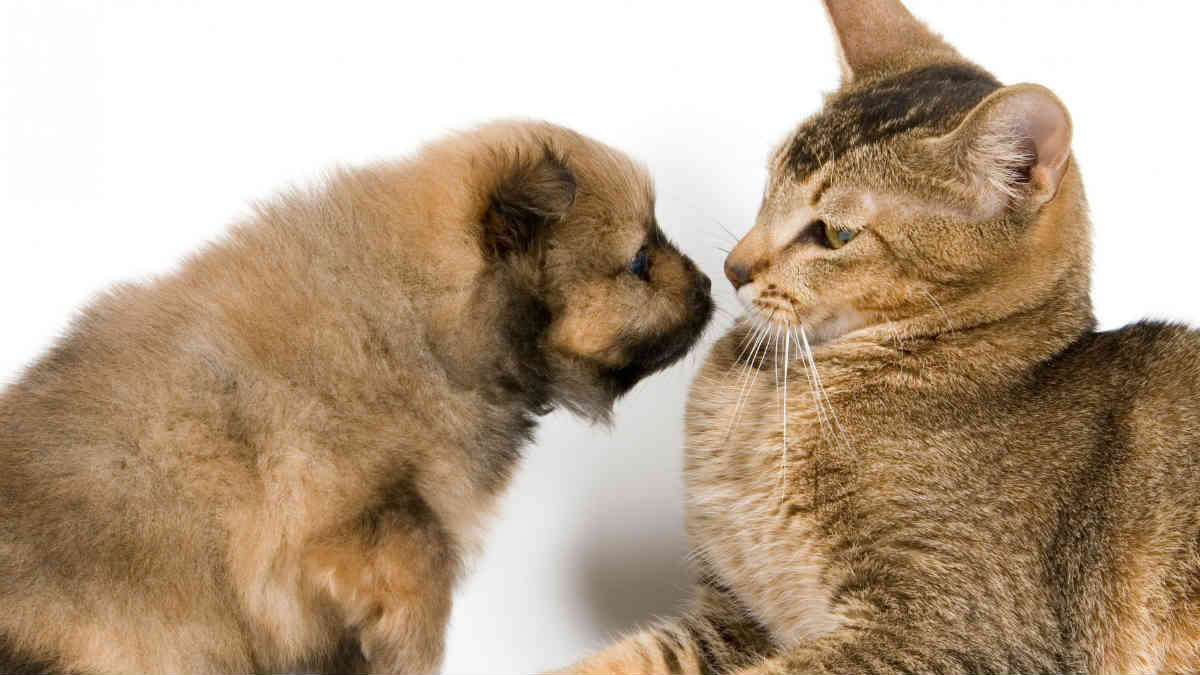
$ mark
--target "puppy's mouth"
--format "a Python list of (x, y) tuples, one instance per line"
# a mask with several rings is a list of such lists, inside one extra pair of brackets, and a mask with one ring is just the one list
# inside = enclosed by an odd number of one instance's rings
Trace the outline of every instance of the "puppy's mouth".
[(624, 394), (643, 378), (673, 364), (681, 358), (695, 345), (711, 318), (714, 305), (709, 293), (698, 288), (693, 290), (689, 313), (686, 319), (668, 332), (645, 338), (628, 349), (629, 364), (611, 372), (620, 394)]

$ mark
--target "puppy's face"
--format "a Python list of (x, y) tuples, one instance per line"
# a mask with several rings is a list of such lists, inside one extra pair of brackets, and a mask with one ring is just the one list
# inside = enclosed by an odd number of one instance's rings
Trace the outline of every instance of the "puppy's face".
[(551, 362), (557, 367), (559, 401), (591, 415), (602, 416), (613, 399), (629, 390), (638, 380), (675, 362), (696, 342), (711, 316), (710, 280), (667, 239), (655, 221), (653, 188), (646, 173), (622, 153), (574, 134), (558, 135), (504, 185), (493, 201), (493, 218), (501, 215), (506, 223), (535, 221), (524, 254), (524, 263), (536, 267), (539, 297), (548, 310), (549, 319), (542, 340)]

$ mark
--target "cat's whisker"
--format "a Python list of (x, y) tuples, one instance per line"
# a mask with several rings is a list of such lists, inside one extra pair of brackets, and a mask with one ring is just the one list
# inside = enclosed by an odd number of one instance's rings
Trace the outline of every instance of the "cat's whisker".
[(775, 310), (761, 323), (760, 330), (761, 336), (753, 351), (750, 358), (747, 362), (747, 368), (751, 368), (761, 343), (763, 349), (762, 354), (758, 361), (757, 365), (753, 366), (753, 374), (743, 385), (741, 390), (723, 442), (728, 442), (733, 430), (739, 421), (745, 405), (749, 400), (767, 354), (767, 344), (762, 341), (768, 333)]
[(725, 233), (735, 243), (739, 241), (740, 237), (727, 228), (723, 223), (716, 221), (718, 225)]
[(890, 331), (899, 348), (903, 351), (905, 349), (903, 341), (893, 322), (886, 313), (883, 315)]
[[(754, 353), (757, 349), (756, 341), (761, 338), (762, 332), (760, 325), (752, 325), (751, 330), (746, 331), (746, 335), (742, 340), (742, 350), (738, 354), (738, 358), (732, 363), (737, 363), (742, 362), (743, 357), (746, 357), (746, 351), (750, 351), (750, 358), (746, 359), (746, 363), (754, 359)], [(745, 370), (743, 362), (743, 371), (748, 372), (750, 370)]]
[(742, 339), (739, 345), (740, 350), (738, 356), (735, 358), (734, 363), (741, 362), (742, 358), (746, 355), (746, 351), (753, 342), (755, 337), (757, 336), (757, 326), (753, 326), (752, 330), (748, 330)]
[(845, 432), (841, 425), (831, 401), (821, 381), (819, 372), (816, 366), (811, 347), (808, 342), (803, 325), (801, 325), (801, 336), (804, 346), (807, 358), (809, 362), (819, 395), (824, 398), (837, 431), (836, 438), (841, 441), (844, 446), (849, 450), (849, 445), (846, 439)]
[(728, 228), (719, 221), (715, 220), (711, 221), (721, 230), (719, 231), (706, 227), (702, 228), (702, 233), (706, 236), (713, 242), (714, 246), (718, 245), (731, 247), (740, 241), (740, 237), (735, 234)]
[(757, 354), (757, 343), (755, 343), (753, 348), (745, 362), (741, 365), (739, 374), (736, 382), (738, 386), (738, 395), (735, 404), (735, 412), (740, 406), (742, 398), (745, 394), (745, 387), (749, 381), (753, 360)]
[[(810, 366), (806, 358), (806, 354), (801, 343), (796, 342), (801, 355), (800, 359), (809, 383), (810, 395), (813, 401), (820, 428), (829, 432), (831, 436), (836, 436), (834, 429), (830, 421), (828, 416), (825, 412), (823, 402), (820, 396), (813, 374), (814, 366)], [(803, 326), (801, 323), (801, 332), (803, 332)]]
[(941, 304), (936, 299), (933, 295), (923, 288), (922, 292), (929, 300), (933, 305), (941, 314), (946, 326), (947, 332), (952, 332), (952, 326), (948, 316)]
[[(756, 325), (753, 333), (758, 337), (753, 341), (749, 356), (744, 363), (742, 373), (739, 378), (739, 392), (728, 428), (723, 439), (723, 443), (729, 440), (739, 418), (743, 403), (748, 394), (748, 386), (750, 382), (750, 374), (760, 345), (766, 334), (765, 326)], [(741, 354), (745, 354), (745, 347)]]
[(784, 344), (784, 372), (782, 390), (782, 455), (780, 467), (780, 500), (786, 499), (787, 488), (787, 479), (788, 443), (787, 439), (788, 421), (787, 407), (788, 399), (787, 388), (788, 384), (790, 353), (790, 345), (792, 337), (791, 328), (786, 327), (787, 338)]
[(775, 340), (773, 346), (773, 361), (775, 381), (776, 403), (776, 408), (786, 405), (786, 401), (782, 400), (780, 395), (781, 389), (779, 371), (779, 342), (783, 339), (785, 327), (781, 325), (776, 327), (775, 334)]
[(837, 439), (837, 434), (830, 417), (824, 410), (825, 403), (822, 399), (819, 381), (813, 376), (816, 372), (815, 361), (811, 360), (811, 350), (808, 346), (803, 322), (795, 308), (791, 307), (791, 311), (799, 328), (803, 343), (797, 341), (799, 357), (809, 383), (810, 394), (814, 403), (814, 408), (817, 415), (819, 428), (828, 431), (831, 437)]
[(740, 386), (747, 372), (743, 358), (754, 343), (753, 337), (756, 335), (756, 331), (748, 331), (740, 352), (735, 362), (738, 366), (740, 370), (737, 382)]
[(780, 327), (777, 326), (775, 332), (775, 348), (773, 351), (773, 363), (775, 383), (777, 403), (780, 400), (778, 399), (780, 386), (779, 371), (779, 355), (778, 344), (780, 331)]
[(773, 326), (769, 321), (766, 325), (768, 332), (769, 338), (764, 347), (763, 361), (769, 352), (773, 355), (776, 394), (778, 394), (778, 349), (779, 333), (778, 326)]
[[(744, 410), (745, 404), (748, 403), (753, 393), (755, 384), (760, 373), (767, 354), (768, 346), (764, 343), (761, 357), (760, 357), (748, 384), (745, 397), (735, 411), (735, 416), (732, 424), (735, 426)], [(764, 336), (768, 331), (764, 329)]]
[(813, 388), (819, 407), (825, 414), (825, 419), (831, 433), (836, 437), (836, 430), (833, 424), (834, 412), (822, 385), (819, 372), (812, 354), (811, 347), (807, 340), (806, 333), (802, 325), (800, 331), (805, 361), (808, 365), (812, 380)]
[(776, 328), (776, 347), (774, 350), (773, 361), (775, 381), (776, 403), (776, 408), (781, 407), (779, 370), (779, 356), (778, 343), (779, 327)]

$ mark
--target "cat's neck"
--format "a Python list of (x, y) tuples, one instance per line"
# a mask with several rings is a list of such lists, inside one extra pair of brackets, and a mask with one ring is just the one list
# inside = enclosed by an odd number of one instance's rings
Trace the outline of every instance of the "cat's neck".
[(880, 323), (848, 334), (814, 349), (814, 359), (832, 369), (845, 368), (860, 374), (870, 373), (894, 385), (932, 391), (962, 392), (968, 389), (996, 386), (1007, 378), (1018, 377), (1059, 354), (1096, 326), (1090, 299), (1090, 227), (1082, 181), (1073, 161), (1056, 197), (1022, 226), (1028, 234), (1014, 246), (1013, 260), (985, 284), (979, 284), (963, 297), (938, 299), (928, 292), (915, 292), (916, 304), (924, 309), (907, 319)]
[(1048, 292), (1040, 303), (1020, 308), (1010, 314), (978, 317), (972, 322), (935, 305), (933, 312), (905, 322), (872, 326), (813, 348), (813, 356), (818, 368), (836, 373), (852, 374), (872, 382), (885, 382), (893, 388), (914, 389), (926, 394), (944, 391), (959, 395), (967, 391), (994, 387), (1012, 378), (1020, 377), (1061, 353), (1096, 326), (1084, 281), (1069, 277), (1063, 279)]

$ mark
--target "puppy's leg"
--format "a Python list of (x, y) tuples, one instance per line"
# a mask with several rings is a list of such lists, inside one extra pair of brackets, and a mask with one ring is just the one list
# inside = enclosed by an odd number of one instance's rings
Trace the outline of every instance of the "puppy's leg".
[(375, 673), (435, 673), (440, 667), (443, 655), (445, 629), (449, 616), (450, 600), (449, 583), (439, 588), (426, 588), (418, 599), (409, 595), (411, 602), (383, 613), (373, 621), (368, 621), (360, 630), (360, 640), (369, 671)]
[(445, 629), (451, 608), (451, 591), (459, 566), (458, 559), (439, 532), (416, 527), (400, 518), (382, 517), (365, 530), (336, 536), (310, 547), (305, 557), (305, 576), (314, 589), (341, 611), (347, 632), (356, 633), (368, 672), (408, 673), (436, 671), (441, 664)]

